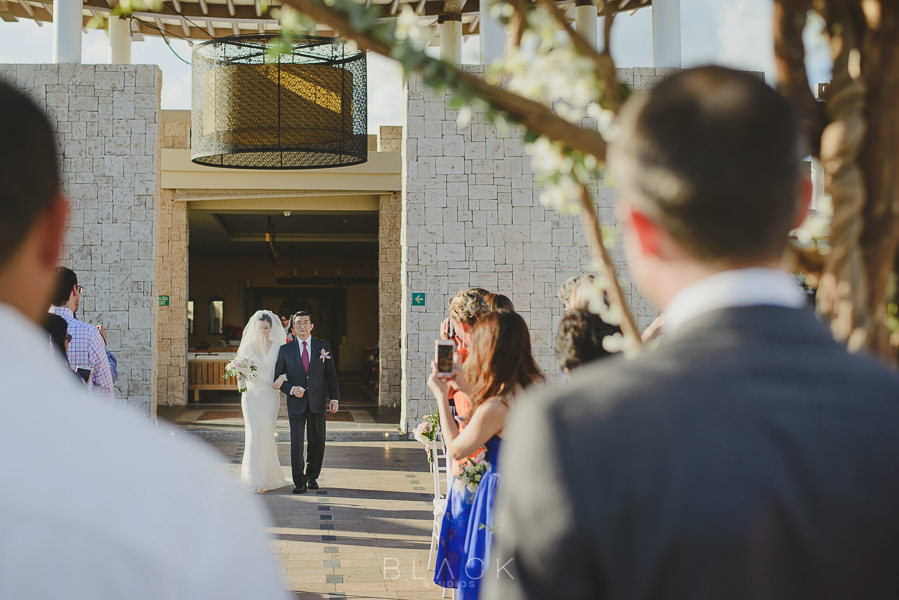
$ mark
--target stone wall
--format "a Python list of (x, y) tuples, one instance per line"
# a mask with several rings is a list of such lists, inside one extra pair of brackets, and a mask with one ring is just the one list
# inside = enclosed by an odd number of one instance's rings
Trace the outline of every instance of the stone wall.
[(116, 399), (150, 416), (153, 409), (154, 387), (153, 365), (154, 321), (157, 301), (153, 286), (155, 214), (159, 187), (159, 150), (157, 132), (160, 102), (161, 72), (157, 66), (130, 65), (0, 65), (0, 76), (31, 96), (47, 112), (57, 133), (64, 191), (70, 200), (71, 214), (66, 233), (62, 263), (75, 271), (85, 290), (78, 316), (85, 321), (105, 326), (110, 349), (118, 359), (119, 378), (115, 387)]
[[(156, 391), (155, 404), (170, 405), (187, 405), (187, 375), (186, 370), (188, 341), (187, 326), (188, 270), (188, 242), (189, 236), (187, 202), (175, 200), (175, 190), (162, 189), (158, 206), (155, 242), (155, 278), (157, 295), (169, 295), (169, 305), (157, 307), (156, 336), (154, 363), (156, 375)], [(162, 111), (160, 119), (160, 144), (163, 149), (183, 149), (188, 147), (189, 125), (189, 111)]]
[(175, 190), (164, 189), (161, 194), (157, 215), (157, 230), (155, 252), (155, 277), (157, 294), (169, 296), (169, 306), (157, 306), (156, 337), (154, 360), (156, 379), (156, 394), (155, 403), (166, 405), (187, 405), (187, 375), (186, 371), (188, 342), (187, 336), (188, 254), (188, 224), (187, 203), (175, 200)]
[(378, 141), (378, 151), (383, 152), (401, 152), (402, 148), (403, 130), (403, 126), (381, 126), (379, 130)]
[[(457, 291), (476, 286), (508, 295), (529, 325), (535, 358), (551, 379), (557, 374), (551, 345), (563, 310), (556, 291), (566, 279), (585, 270), (590, 255), (580, 221), (541, 206), (520, 130), (516, 128), (497, 128), (478, 115), (465, 127), (457, 126), (457, 111), (447, 107), (447, 94), (426, 89), (419, 77), (409, 77), (405, 93), (406, 126), (403, 138), (404, 180), (402, 215), (402, 407), (401, 425), (410, 428), (434, 406), (425, 386), (426, 370), (433, 353), (433, 342), (449, 301)], [(620, 246), (611, 250), (627, 297), (640, 326), (647, 326), (657, 313), (629, 281)], [(619, 74), (623, 81), (636, 89), (648, 86), (667, 72), (659, 69), (622, 69)], [(599, 217), (604, 224), (615, 224), (614, 193), (599, 182), (594, 189)], [(424, 306), (413, 306), (412, 295), (424, 293)], [(481, 72), (484, 67), (466, 67), (472, 71)]]
[(379, 205), (379, 356), (380, 363), (379, 404), (394, 407), (400, 405), (401, 395), (402, 367), (400, 345), (402, 291), (400, 282), (401, 270), (400, 228), (401, 224), (401, 194), (396, 193), (381, 195)]

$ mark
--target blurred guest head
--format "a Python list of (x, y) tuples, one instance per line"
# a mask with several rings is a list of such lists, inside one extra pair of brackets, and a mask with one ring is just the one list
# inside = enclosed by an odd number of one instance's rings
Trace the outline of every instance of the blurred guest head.
[(511, 300), (508, 296), (501, 294), (489, 293), (485, 295), (485, 300), (489, 308), (493, 311), (502, 310), (515, 312), (514, 306)]
[(496, 311), (484, 315), (477, 323), (473, 330), (469, 350), (469, 359), (464, 365), (465, 376), (472, 386), (472, 408), (468, 416), (470, 418), (479, 405), (490, 398), (512, 394), (543, 378), (541, 371), (533, 358), (530, 337), (527, 326), (522, 317), (518, 313), (507, 311)]
[(577, 308), (584, 308), (586, 304), (586, 299), (583, 293), (578, 292), (579, 288), (583, 285), (594, 283), (595, 275), (588, 273), (578, 275), (574, 276), (565, 281), (559, 289), (558, 296), (563, 301), (563, 310), (567, 311)]
[(76, 273), (67, 267), (58, 267), (56, 271), (57, 273), (57, 282), (56, 289), (51, 300), (52, 306), (59, 306), (69, 308), (73, 313), (77, 312), (80, 305), (80, 299), (83, 289), (78, 285), (78, 281)]
[(800, 168), (802, 155), (797, 120), (789, 101), (764, 83), (762, 77), (721, 67), (702, 67), (676, 73), (626, 105), (621, 114), (619, 134), (609, 148), (609, 168), (621, 192), (617, 214), (624, 231), (624, 243), (632, 277), (655, 302), (663, 307), (681, 288), (712, 273), (737, 268), (756, 266), (778, 268), (790, 231), (802, 220), (810, 195), (810, 185), (804, 184)]
[(470, 344), (470, 335), (471, 329), (481, 316), (488, 313), (490, 309), (481, 293), (472, 288), (458, 293), (452, 298), (449, 304), (449, 314), (457, 340), (466, 349)]
[(68, 340), (71, 338), (67, 332), (67, 323), (65, 319), (55, 314), (47, 313), (44, 323), (44, 328), (49, 334), (51, 343), (65, 356), (67, 353)]
[(596, 360), (604, 358), (612, 354), (603, 347), (603, 339), (610, 335), (622, 332), (618, 326), (609, 324), (602, 320), (599, 316), (584, 309), (574, 309), (566, 313), (561, 320), (558, 332), (555, 338), (555, 354), (558, 367), (566, 372)]
[(50, 124), (40, 109), (25, 95), (0, 80), (0, 192), (0, 302), (11, 305), (37, 323), (42, 323), (47, 305), (56, 283), (55, 267), (60, 255), (68, 203), (61, 194), (56, 142)]

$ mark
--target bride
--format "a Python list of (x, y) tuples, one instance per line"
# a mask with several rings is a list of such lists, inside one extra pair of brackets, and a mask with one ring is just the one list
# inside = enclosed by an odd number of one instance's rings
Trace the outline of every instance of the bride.
[(252, 316), (246, 326), (237, 353), (238, 357), (252, 359), (257, 366), (257, 376), (245, 382), (247, 391), (242, 394), (241, 404), (245, 425), (245, 447), (241, 469), (241, 480), (255, 491), (260, 492), (281, 488), (291, 483), (285, 478), (279, 462), (275, 440), (275, 427), (280, 405), (280, 393), (272, 388), (274, 369), (280, 346), (285, 343), (286, 334), (278, 318), (270, 311), (260, 310)]

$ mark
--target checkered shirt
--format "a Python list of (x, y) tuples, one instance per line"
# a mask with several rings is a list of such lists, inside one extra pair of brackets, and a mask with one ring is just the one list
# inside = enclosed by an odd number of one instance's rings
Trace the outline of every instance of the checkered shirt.
[(114, 400), (113, 377), (104, 340), (97, 327), (83, 321), (76, 319), (71, 310), (64, 307), (54, 306), (49, 311), (67, 320), (67, 332), (71, 337), (68, 347), (67, 356), (70, 367), (74, 370), (79, 367), (92, 367), (92, 373), (90, 383), (93, 390), (110, 400)]

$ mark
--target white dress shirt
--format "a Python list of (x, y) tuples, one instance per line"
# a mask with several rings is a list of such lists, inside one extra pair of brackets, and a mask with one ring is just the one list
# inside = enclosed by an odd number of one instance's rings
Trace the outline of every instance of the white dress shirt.
[(4, 426), (0, 451), (0, 598), (100, 598), (159, 599), (286, 598), (266, 535), (267, 516), (261, 503), (240, 488), (211, 450), (182, 431), (163, 431), (127, 408), (110, 405), (81, 386), (60, 357), (51, 353), (47, 335), (6, 304), (0, 304), (0, 361), (5, 375), (0, 400), (0, 421)]
[(793, 277), (785, 271), (762, 268), (748, 268), (720, 272), (704, 278), (684, 288), (669, 302), (664, 312), (663, 330), (667, 333), (675, 331), (685, 323), (703, 314), (716, 310), (733, 307), (762, 305), (800, 308), (806, 304), (806, 297)]

